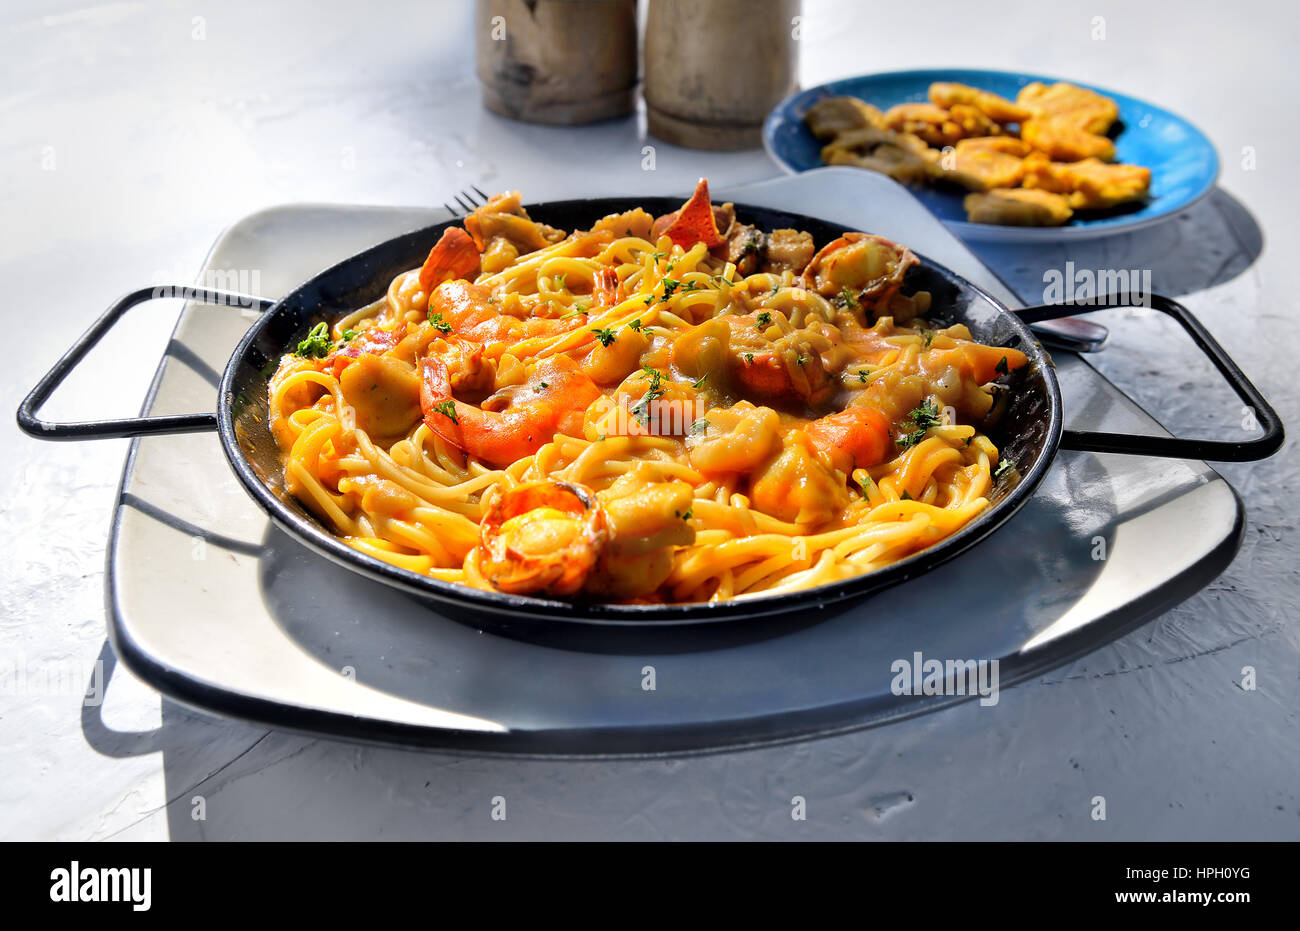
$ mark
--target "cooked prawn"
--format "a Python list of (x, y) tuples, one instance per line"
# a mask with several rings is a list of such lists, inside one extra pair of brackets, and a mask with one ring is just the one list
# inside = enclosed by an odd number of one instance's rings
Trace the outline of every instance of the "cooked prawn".
[[(537, 364), (534, 382), (500, 392), (484, 402), (485, 407), (478, 407), (456, 400), (452, 394), (452, 379), (447, 360), (435, 354), (423, 359), (420, 399), (425, 422), (434, 433), (459, 449), (494, 466), (504, 467), (534, 453), (557, 434), (581, 435), (583, 412), (603, 393), (568, 356), (550, 357)], [(493, 405), (494, 399), (506, 401), (503, 410), (484, 409)]]

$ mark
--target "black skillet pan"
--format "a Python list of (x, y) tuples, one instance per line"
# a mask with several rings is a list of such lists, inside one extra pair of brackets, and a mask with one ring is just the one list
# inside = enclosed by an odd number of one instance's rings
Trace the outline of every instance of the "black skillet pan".
[[(1218, 461), (1250, 461), (1267, 457), (1279, 448), (1285, 435), (1277, 414), (1207, 331), (1182, 305), (1151, 294), (1151, 307), (1176, 319), (1254, 413), (1264, 435), (1247, 441), (1215, 441), (1063, 430), (1061, 394), (1051, 361), (1028, 327), (1032, 323), (1127, 304), (1109, 301), (1011, 310), (989, 294), (923, 255), (905, 280), (904, 293), (926, 290), (933, 295), (930, 321), (944, 325), (965, 323), (978, 342), (1020, 349), (1030, 364), (1013, 375), (1003, 416), (989, 431), (992, 439), (1017, 468), (993, 490), (989, 509), (958, 532), (930, 548), (874, 573), (800, 592), (717, 603), (674, 605), (617, 605), (565, 601), (474, 590), (402, 570), (357, 551), (334, 537), (282, 488), (280, 454), (267, 425), (267, 381), (281, 358), (320, 320), (331, 320), (381, 297), (396, 274), (420, 265), (450, 220), (376, 245), (316, 275), (278, 301), (198, 288), (143, 289), (126, 295), (104, 313), (29, 394), (18, 411), (19, 427), (36, 438), (57, 440), (120, 437), (217, 430), (227, 459), (246, 490), (281, 528), (340, 566), (398, 588), (462, 620), (490, 625), (531, 619), (563, 624), (632, 626), (697, 624), (813, 610), (828, 604), (861, 597), (922, 574), (974, 546), (1005, 523), (1033, 494), (1060, 449)], [(69, 372), (130, 307), (156, 297), (179, 297), (207, 303), (259, 306), (265, 311), (240, 342), (226, 366), (218, 391), (218, 412), (64, 424), (38, 420), (37, 412)], [(584, 199), (539, 204), (528, 208), (531, 217), (563, 230), (584, 229), (605, 215), (641, 206), (656, 216), (679, 208), (681, 199), (648, 197)], [(843, 231), (817, 219), (737, 203), (738, 219), (764, 229), (792, 228), (809, 231), (820, 248)]]

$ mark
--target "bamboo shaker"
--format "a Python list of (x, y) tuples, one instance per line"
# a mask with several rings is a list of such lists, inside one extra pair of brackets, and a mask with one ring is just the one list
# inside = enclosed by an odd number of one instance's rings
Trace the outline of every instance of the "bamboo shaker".
[(477, 0), (476, 20), (477, 71), (486, 108), (500, 115), (529, 122), (575, 125), (632, 113), (637, 72), (636, 0)]
[(649, 133), (668, 142), (699, 149), (731, 150), (760, 145), (762, 124), (770, 109), (796, 88), (796, 50), (795, 27), (800, 8), (800, 0), (650, 0), (644, 46), (645, 94)]

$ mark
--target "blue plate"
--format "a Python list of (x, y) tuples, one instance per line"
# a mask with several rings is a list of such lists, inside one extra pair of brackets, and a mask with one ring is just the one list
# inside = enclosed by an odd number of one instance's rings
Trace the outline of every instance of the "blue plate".
[[(1144, 203), (1074, 218), (1063, 227), (1035, 228), (967, 223), (960, 193), (920, 186), (911, 189), (918, 199), (956, 233), (968, 239), (1038, 242), (1094, 238), (1132, 230), (1160, 221), (1200, 200), (1212, 190), (1219, 174), (1219, 160), (1213, 145), (1194, 125), (1167, 110), (1117, 92), (1076, 81), (1069, 82), (1109, 96), (1118, 106), (1122, 126), (1116, 141), (1117, 161), (1147, 166), (1152, 170), (1151, 197)], [(884, 110), (898, 103), (927, 101), (929, 84), (940, 81), (964, 83), (1014, 99), (1021, 88), (1033, 81), (1049, 83), (1064, 79), (1031, 74), (969, 69), (932, 69), (882, 73), (848, 78), (805, 90), (783, 101), (768, 115), (762, 136), (768, 152), (787, 171), (795, 173), (821, 167), (820, 144), (802, 122), (811, 105), (829, 96), (856, 96)]]

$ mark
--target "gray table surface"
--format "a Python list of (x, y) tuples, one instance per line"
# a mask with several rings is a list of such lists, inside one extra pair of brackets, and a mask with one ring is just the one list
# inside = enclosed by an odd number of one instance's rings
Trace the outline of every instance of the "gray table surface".
[[(57, 446), (28, 440), (5, 418), (0, 473), (9, 492), (0, 519), (0, 837), (81, 839), (416, 838), (870, 838), (1295, 839), (1299, 837), (1300, 639), (1295, 441), (1266, 463), (1221, 467), (1247, 503), (1246, 539), (1233, 566), (1198, 595), (1139, 630), (1066, 667), (1007, 691), (993, 710), (972, 703), (889, 727), (795, 746), (675, 760), (603, 762), (483, 759), (344, 744), (204, 717), (164, 699), (117, 668), (103, 707), (84, 708), (87, 675), (104, 652), (103, 556), (126, 441)], [(313, 4), (17, 3), (0, 9), (0, 253), (9, 366), (0, 383), (0, 408), (9, 409), (112, 296), (145, 283), (191, 279), (219, 230), (245, 214), (283, 202), (440, 203), (472, 182), (487, 191), (516, 186), (536, 200), (579, 173), (601, 192), (684, 192), (700, 174), (732, 186), (778, 173), (762, 151), (723, 155), (682, 150), (645, 137), (643, 116), (570, 131), (516, 124), (482, 112), (473, 74), (468, 3)], [(1180, 4), (1176, 16), (1166, 4), (1004, 3), (1006, 27), (987, 23), (986, 7), (936, 2), (916, 42), (907, 5), (806, 2), (800, 76), (805, 86), (866, 70), (945, 66), (1015, 68), (1074, 77), (1155, 99), (1206, 130), (1224, 160), (1219, 190), (1161, 227), (1069, 248), (975, 248), (1027, 298), (1040, 293), (1045, 268), (1150, 268), (1155, 289), (1183, 297), (1291, 423), (1300, 411), (1294, 300), (1297, 192), (1289, 166), (1300, 136), (1287, 114), (1299, 88), (1289, 49), (1300, 15), (1291, 3)], [(1111, 312), (1113, 343), (1094, 361), (1175, 432), (1207, 436), (1240, 429), (1240, 406), (1191, 347), (1146, 318)], [(66, 417), (114, 416), (136, 411), (178, 308), (164, 301), (135, 312), (47, 410)], [(791, 796), (807, 798), (807, 821), (790, 819)], [(493, 796), (507, 798), (507, 820), (491, 819)], [(1096, 795), (1106, 797), (1106, 821), (1091, 818)], [(1254, 668), (1258, 688), (1242, 688), (1244, 666)]]

